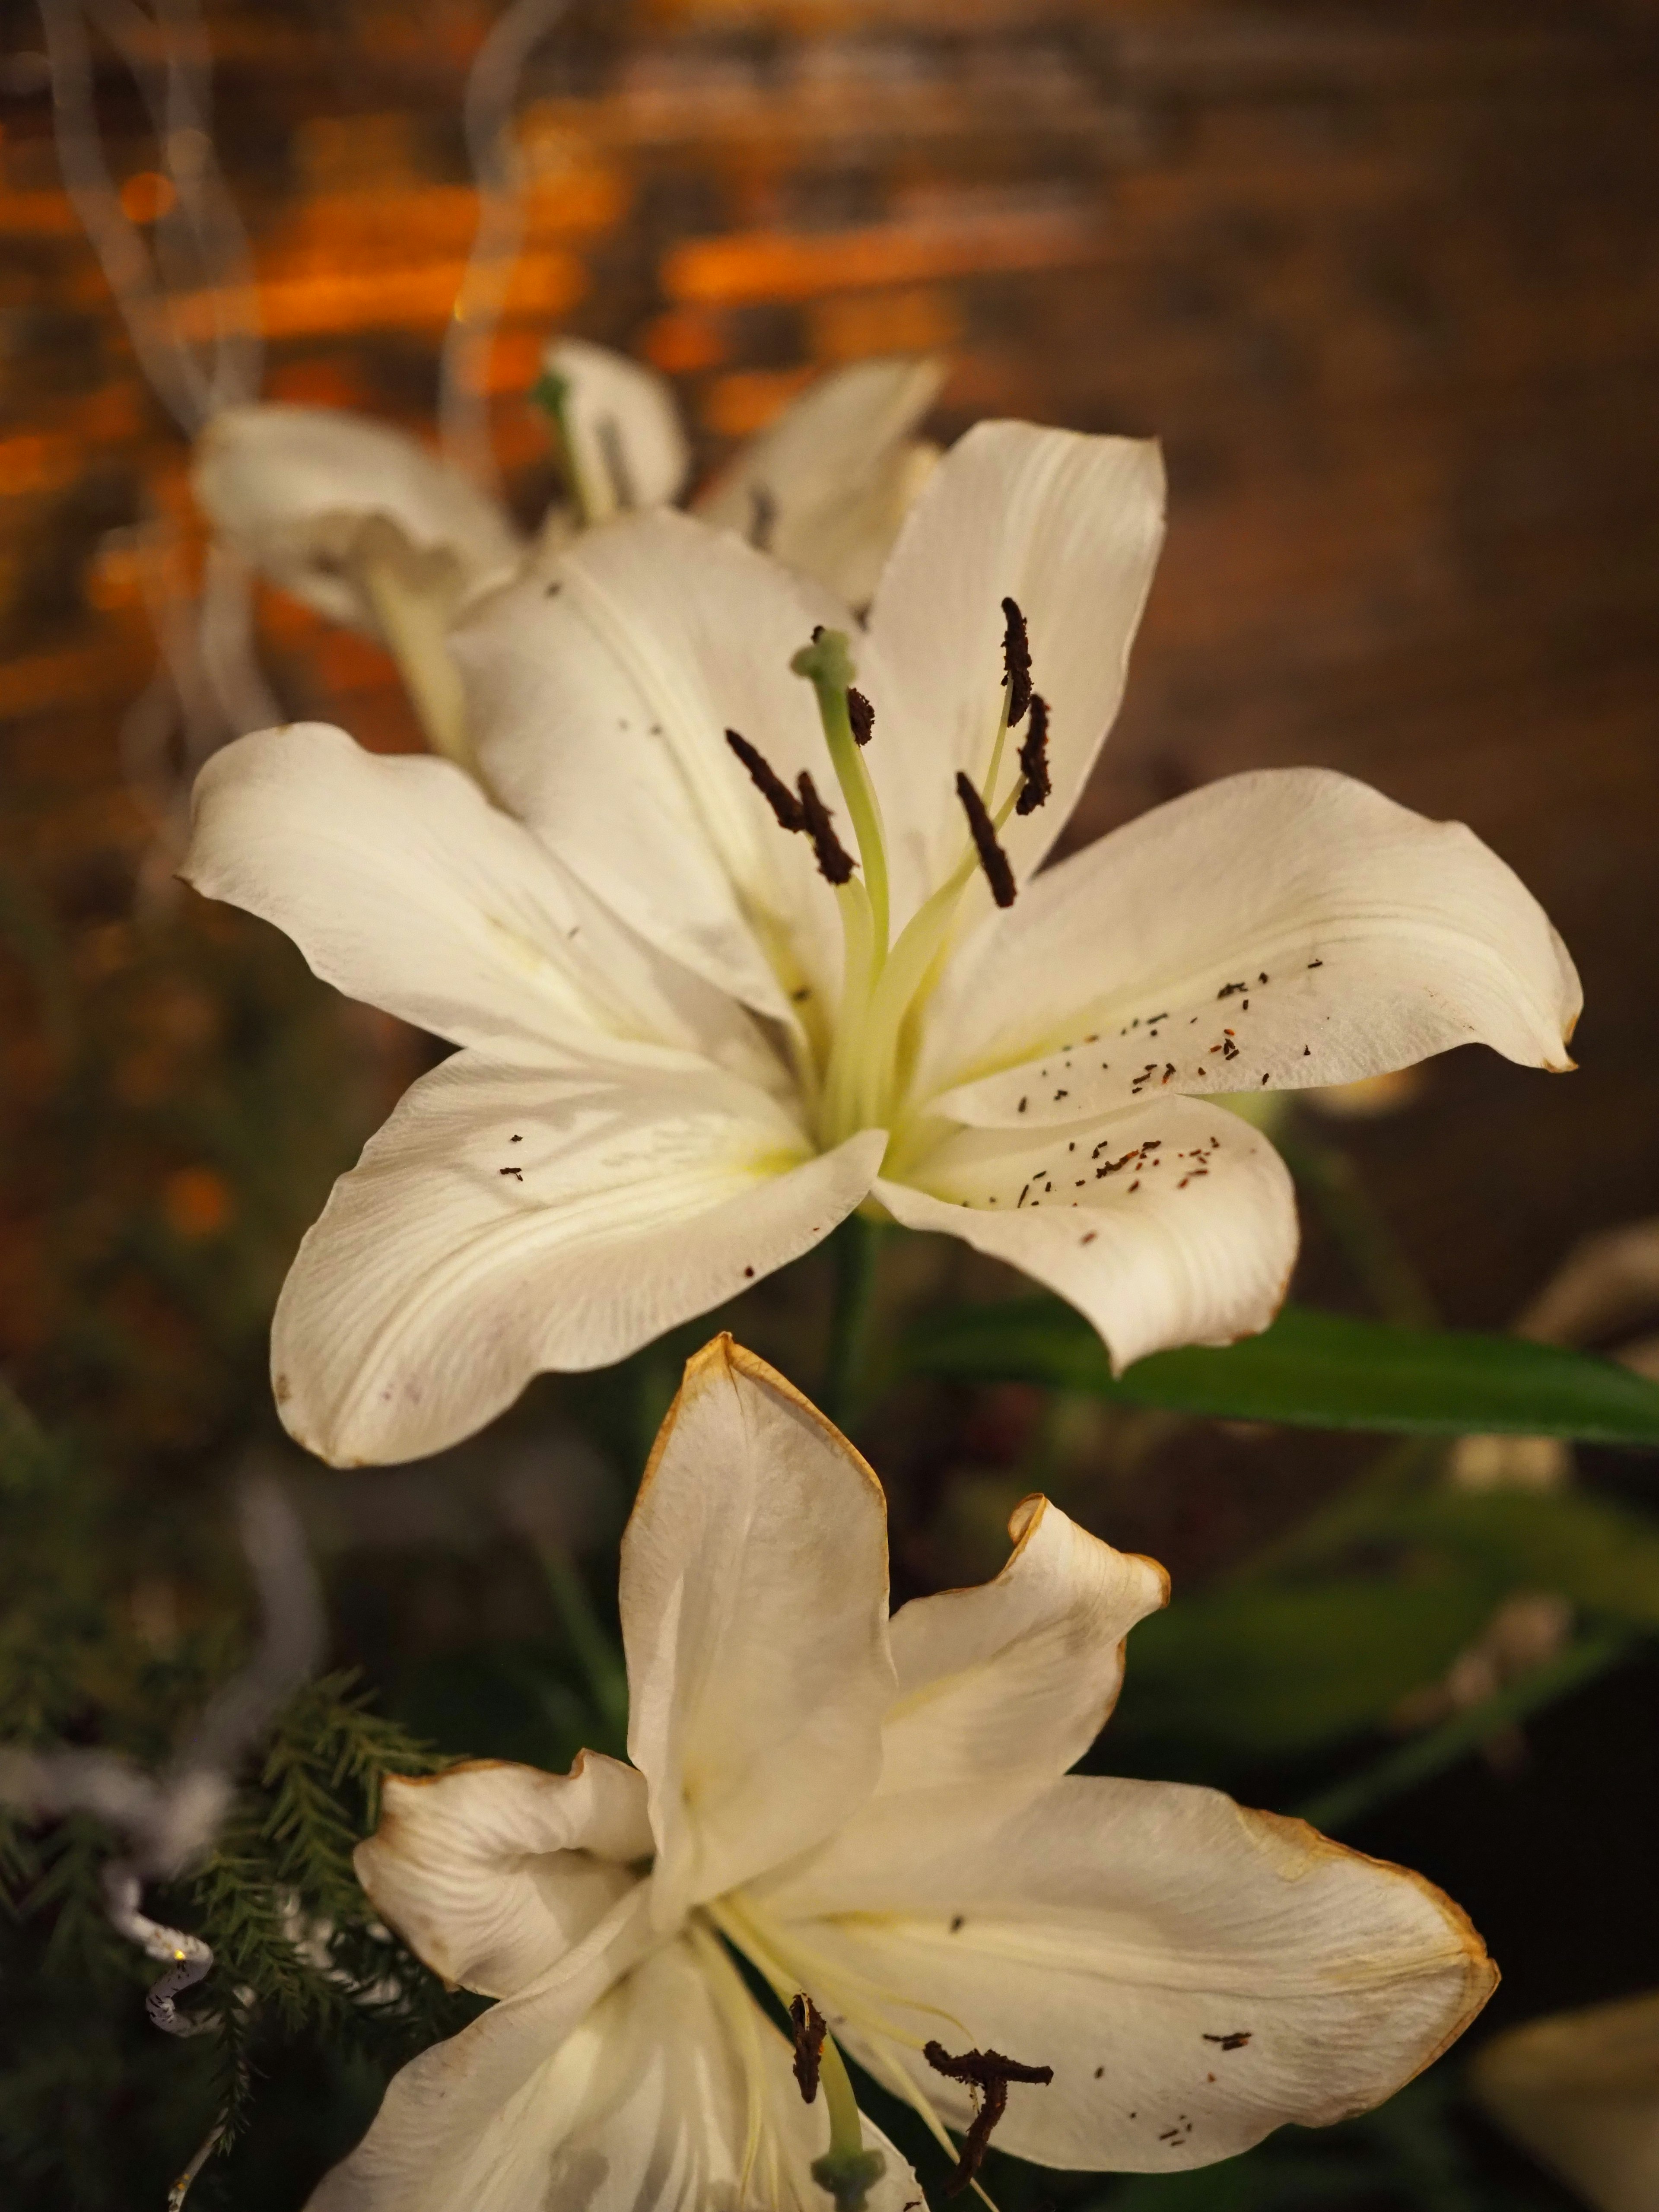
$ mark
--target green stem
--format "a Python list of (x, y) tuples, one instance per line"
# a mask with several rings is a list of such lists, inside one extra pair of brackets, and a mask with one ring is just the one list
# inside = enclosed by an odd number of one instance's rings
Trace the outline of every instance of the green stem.
[(867, 1389), (866, 1369), (874, 1314), (879, 1250), (886, 1224), (857, 1212), (842, 1223), (832, 1241), (836, 1272), (827, 1373), (822, 1403), (827, 1414), (845, 1432), (850, 1432), (860, 1415)]
[(1620, 1626), (1586, 1636), (1553, 1661), (1537, 1668), (1474, 1707), (1431, 1729), (1356, 1776), (1318, 1795), (1298, 1808), (1300, 1816), (1321, 1830), (1342, 1832), (1385, 1803), (1430, 1781), (1503, 1730), (1595, 1679), (1627, 1656), (1640, 1638), (1639, 1632)]
[(586, 1588), (568, 1555), (556, 1546), (545, 1544), (538, 1547), (560, 1622), (586, 1678), (593, 1703), (613, 1746), (620, 1752), (627, 1741), (629, 1698), (625, 1665), (594, 1610)]
[(1435, 1328), (1439, 1322), (1431, 1297), (1382, 1212), (1371, 1201), (1363, 1179), (1346, 1154), (1333, 1146), (1303, 1138), (1282, 1137), (1274, 1141), (1293, 1175), (1310, 1192), (1343, 1253), (1382, 1319), (1407, 1327)]

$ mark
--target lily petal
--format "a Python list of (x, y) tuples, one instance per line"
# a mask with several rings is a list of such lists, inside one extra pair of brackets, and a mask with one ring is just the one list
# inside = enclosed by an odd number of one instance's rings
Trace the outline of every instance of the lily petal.
[(1154, 1351), (1187, 1343), (1224, 1343), (1266, 1327), (1282, 1301), (1297, 1249), (1297, 1216), (1291, 1176), (1268, 1141), (1224, 1107), (1168, 1095), (1060, 1130), (960, 1129), (949, 1135), (899, 1181), (883, 1178), (875, 1194), (904, 1226), (957, 1236), (1047, 1285), (1085, 1313), (1108, 1345), (1116, 1370)]
[(490, 2008), (461, 2033), (426, 2050), (394, 2076), (367, 2136), (353, 2153), (327, 2174), (308, 2201), (307, 2212), (525, 2212), (549, 2203), (538, 2187), (575, 2114), (569, 2098), (556, 2100), (548, 2093), (562, 2051), (610, 1990), (646, 1954), (652, 1942), (645, 1882), (635, 1882), (589, 1933), (535, 1982)]
[(720, 994), (665, 960), (617, 921), (521, 823), (490, 805), (474, 781), (450, 763), (423, 757), (370, 755), (337, 727), (304, 723), (252, 734), (226, 746), (205, 764), (194, 787), (191, 840), (180, 873), (200, 891), (262, 915), (296, 941), (316, 974), (342, 990), (459, 1043), (501, 1048), (541, 1060), (561, 1044), (601, 1053), (610, 1040), (709, 1053), (763, 1083), (779, 1067), (751, 1021)]
[(691, 458), (672, 388), (659, 374), (620, 353), (580, 340), (564, 338), (547, 348), (544, 368), (565, 386), (562, 419), (574, 450), (568, 458), (576, 471), (582, 512), (589, 523), (598, 523), (622, 512), (672, 502), (683, 489)]
[[(824, 2101), (805, 2106), (791, 2076), (788, 2049), (710, 1939), (678, 1941), (659, 1950), (616, 1984), (512, 2096), (501, 2096), (491, 2121), (456, 2142), (446, 2136), (437, 2171), (425, 2168), (426, 2135), (409, 2095), (400, 2098), (395, 2123), (380, 2120), (362, 2148), (325, 2183), (310, 2208), (316, 2212), (537, 2212), (554, 2207), (605, 2212), (823, 2212), (829, 2198), (811, 2177), (811, 2164), (829, 2145)], [(921, 2201), (908, 2165), (867, 2120), (865, 2147), (882, 2151), (887, 2170), (869, 2197), (870, 2212), (898, 2212)], [(480, 2032), (493, 2014), (451, 2045), (441, 2045), (398, 2078), (386, 2106), (416, 2069), (473, 2038), (467, 2074), (502, 2067)]]
[(730, 535), (661, 509), (583, 534), (547, 575), (538, 572), (482, 602), (450, 636), (466, 682), (470, 722), (490, 785), (631, 927), (687, 966), (759, 1011), (793, 1023), (803, 988), (831, 1006), (840, 978), (842, 932), (832, 892), (817, 874), (807, 841), (783, 832), (724, 739), (731, 726), (757, 745), (786, 782), (806, 769), (823, 793), (835, 787), (811, 690), (788, 666), (817, 624), (849, 625), (846, 609)]
[(816, 578), (853, 607), (867, 605), (909, 502), (927, 471), (917, 469), (912, 434), (937, 398), (948, 370), (942, 359), (896, 356), (857, 362), (815, 380), (740, 453), (733, 463), (693, 504), (704, 520), (732, 530), (789, 566)]
[[(952, 794), (958, 770), (977, 783), (988, 771), (1003, 696), (1003, 597), (1013, 597), (1027, 620), (1035, 684), (1049, 706), (1051, 798), (1042, 808), (1007, 821), (1001, 840), (1021, 880), (1035, 867), (1070, 814), (1121, 700), (1131, 647), (1163, 537), (1164, 472), (1156, 444), (992, 422), (974, 427), (945, 454), (912, 507), (880, 581), (867, 624), (878, 663), (866, 688), (875, 706), (877, 734), (866, 756), (907, 878), (894, 897), (899, 913), (948, 875), (964, 845), (963, 817)], [(1012, 785), (1015, 731), (994, 801)]]
[(1325, 769), (1261, 770), (1222, 780), (1152, 811), (1037, 877), (1011, 912), (963, 947), (933, 1006), (920, 1085), (956, 1117), (978, 1124), (1008, 1126), (1028, 1097), (1027, 1121), (1056, 1122), (1117, 1103), (1173, 1062), (1172, 1088), (1193, 1093), (1338, 1084), (1389, 1071), (1468, 1042), (1484, 1042), (1512, 1060), (1562, 1070), (1583, 995), (1570, 957), (1540, 905), (1507, 866), (1463, 825), (1432, 823), (1354, 781)]
[(1218, 1792), (1179, 1784), (1072, 1777), (1039, 1795), (973, 1784), (876, 1799), (766, 1904), (767, 1924), (819, 1973), (814, 1996), (855, 2053), (886, 2080), (900, 2069), (953, 2126), (968, 2123), (968, 2092), (933, 2073), (905, 2037), (1000, 2051), (1055, 2070), (1050, 2087), (1013, 2086), (996, 2140), (1002, 2148), (1057, 2167), (1162, 2172), (1203, 2165), (1244, 2151), (1279, 2124), (1325, 2124), (1379, 2103), (1437, 2057), (1480, 2010), (1498, 1978), (1480, 1940), (1456, 1907), (1419, 1876), (1343, 1849), (1298, 1821), (1244, 1810)]
[(1066, 1771), (1089, 1748), (1115, 1703), (1122, 1680), (1125, 1638), (1134, 1624), (1168, 1602), (1169, 1579), (1163, 1568), (1139, 1555), (1121, 1553), (1079, 1526), (1044, 1498), (1024, 1500), (1009, 1523), (1017, 1547), (1000, 1575), (983, 1586), (912, 1600), (894, 1616), (890, 1632), (899, 1687), (884, 1724), (883, 1794), (983, 1778), (1004, 1783), (1022, 1773), (1045, 1785)]
[(630, 1691), (629, 1757), (647, 1778), (658, 1850), (652, 1908), (659, 1925), (822, 1840), (874, 1787), (881, 1768), (880, 1721), (894, 1691), (888, 1639), (884, 1499), (873, 1474), (837, 1430), (780, 1376), (723, 1335), (696, 1356), (659, 1435), (623, 1543), (620, 1601)]
[(1469, 2076), (1475, 2098), (1498, 2123), (1599, 2212), (1650, 2212), (1659, 2198), (1659, 1992), (1535, 2020), (1492, 2040), (1475, 2057)]
[(474, 585), (507, 569), (518, 557), (520, 541), (503, 510), (405, 433), (341, 410), (270, 402), (226, 408), (216, 414), (198, 440), (192, 471), (192, 489), (216, 532), (274, 581), (332, 620), (380, 635), (380, 620), (352, 571), (351, 550), (359, 527), (372, 517), (389, 521), (417, 551), (443, 551), (453, 556), (463, 585)]
[(353, 1856), (358, 1878), (376, 1909), (444, 1981), (496, 1996), (512, 1996), (538, 1979), (589, 1934), (640, 1878), (630, 1863), (648, 1857), (653, 1848), (642, 1777), (618, 1760), (583, 1751), (568, 1776), (553, 1776), (526, 1766), (491, 1760), (463, 1763), (430, 1778), (388, 1778), (378, 1828)]
[(278, 1303), (271, 1334), (274, 1387), (283, 1419), (299, 1442), (333, 1464), (397, 1461), (435, 1451), (475, 1431), (513, 1401), (536, 1371), (604, 1366), (811, 1248), (867, 1194), (885, 1139), (864, 1131), (832, 1152), (816, 1157), (783, 1109), (754, 1086), (707, 1066), (514, 1065), (463, 1052), (416, 1083), (346, 1176), (302, 1243)]

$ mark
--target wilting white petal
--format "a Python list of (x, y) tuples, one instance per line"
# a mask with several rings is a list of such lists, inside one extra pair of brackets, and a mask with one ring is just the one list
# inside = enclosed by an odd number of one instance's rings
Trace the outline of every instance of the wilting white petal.
[(643, 1780), (633, 1769), (601, 1754), (582, 1752), (568, 1776), (498, 1761), (468, 1762), (429, 1778), (389, 1777), (384, 1786), (380, 1825), (353, 1856), (358, 1877), (375, 1909), (444, 1981), (497, 1996), (512, 1996), (536, 1980), (586, 1936), (640, 1878), (631, 1863), (648, 1858), (653, 1846)]
[(816, 1243), (866, 1196), (882, 1152), (882, 1133), (863, 1132), (835, 1152), (815, 1156), (788, 1115), (757, 1088), (710, 1067), (508, 1064), (464, 1051), (414, 1085), (307, 1233), (279, 1298), (271, 1335), (274, 1388), (283, 1419), (298, 1441), (334, 1464), (397, 1461), (438, 1450), (477, 1429), (513, 1401), (536, 1371), (603, 1366), (760, 1279)]
[[(426, 2167), (428, 2130), (405, 2095), (395, 2125), (382, 2117), (362, 2150), (334, 2173), (313, 2201), (311, 2212), (823, 2212), (829, 2198), (811, 2177), (811, 2163), (829, 2147), (829, 2124), (823, 2098), (806, 2107), (791, 2075), (789, 2049), (708, 1938), (671, 1942), (618, 1982), (511, 2097), (502, 2097), (490, 2123), (442, 2136), (434, 2167)], [(863, 2141), (883, 2154), (887, 2170), (869, 2196), (870, 2212), (899, 2212), (922, 2201), (908, 2165), (867, 2120)], [(480, 2038), (471, 2066), (479, 2070), (493, 2058)]]
[(761, 1012), (793, 1020), (805, 988), (831, 1006), (840, 980), (842, 934), (833, 896), (817, 873), (808, 841), (782, 830), (724, 738), (729, 726), (755, 744), (788, 784), (805, 768), (832, 806), (836, 793), (811, 689), (788, 665), (817, 623), (848, 625), (845, 609), (725, 532), (662, 510), (584, 534), (549, 576), (532, 575), (480, 605), (451, 637), (466, 678), (471, 722), (490, 784), (629, 925), (686, 965)]
[(400, 430), (344, 411), (273, 402), (228, 408), (213, 416), (198, 441), (191, 478), (196, 495), (215, 530), (273, 580), (332, 619), (379, 635), (381, 623), (352, 559), (356, 535), (362, 523), (378, 516), (394, 526), (413, 549), (451, 555), (463, 585), (474, 585), (511, 566), (520, 549), (507, 514), (466, 479)]
[(1480, 2009), (1498, 1978), (1480, 1941), (1456, 1907), (1418, 1876), (1342, 1849), (1296, 1820), (1243, 1810), (1218, 1792), (1176, 1784), (1072, 1777), (1039, 1795), (975, 1784), (873, 1799), (841, 1834), (764, 1901), (766, 1923), (818, 1972), (814, 1995), (854, 2052), (889, 2078), (900, 2068), (955, 2126), (967, 2124), (969, 2093), (939, 2076), (893, 2031), (1054, 2068), (1051, 2087), (1013, 2086), (995, 2139), (1002, 2148), (1062, 2167), (1160, 2172), (1191, 2167), (1242, 2152), (1284, 2122), (1322, 2125), (1380, 2102), (1437, 2056)]
[(1478, 2053), (1470, 2069), (1470, 2086), (1487, 2113), (1599, 2212), (1650, 2212), (1659, 2201), (1659, 1994), (1649, 1994), (1538, 2020), (1494, 2039)]
[(581, 510), (591, 524), (621, 512), (665, 504), (678, 498), (690, 469), (690, 454), (672, 388), (660, 374), (625, 356), (585, 341), (564, 338), (547, 348), (544, 368), (565, 386), (562, 419), (574, 449), (568, 457), (577, 473)]
[(1227, 1342), (1267, 1326), (1283, 1299), (1297, 1246), (1297, 1212), (1289, 1173), (1268, 1141), (1221, 1105), (1153, 1093), (1143, 1103), (1094, 1120), (1054, 1129), (961, 1129), (948, 1136), (899, 1181), (884, 1177), (876, 1194), (904, 1226), (951, 1234), (1033, 1276), (1078, 1307), (1100, 1332), (1118, 1369), (1155, 1350), (1182, 1344)]
[(224, 748), (204, 767), (193, 790), (191, 842), (180, 873), (204, 895), (234, 902), (275, 923), (298, 944), (315, 972), (343, 991), (459, 1043), (496, 1047), (539, 1060), (564, 1044), (602, 1051), (607, 1039), (706, 1051), (762, 1082), (779, 1068), (752, 1023), (720, 994), (665, 960), (617, 922), (521, 823), (490, 805), (472, 779), (449, 763), (421, 756), (373, 756), (330, 726), (305, 723), (251, 735)]
[(660, 1924), (822, 1839), (873, 1789), (881, 1767), (880, 1720), (894, 1691), (888, 1643), (884, 1498), (872, 1472), (832, 1425), (765, 1364), (721, 1336), (689, 1363), (684, 1382), (659, 1438), (622, 1546), (621, 1608), (630, 1691), (629, 1757), (647, 1778), (658, 1849), (652, 1908)]
[(948, 370), (936, 359), (897, 356), (857, 362), (816, 380), (745, 447), (694, 505), (703, 519), (731, 529), (794, 568), (815, 577), (853, 607), (867, 604), (909, 501), (926, 473), (914, 467), (912, 434), (937, 397)]
[(1161, 1566), (1139, 1555), (1121, 1553), (1082, 1528), (1044, 1498), (1032, 1497), (1018, 1506), (1009, 1526), (1017, 1547), (1000, 1575), (984, 1585), (912, 1600), (896, 1614), (890, 1627), (899, 1695), (884, 1720), (883, 1794), (983, 1778), (1002, 1782), (1024, 1772), (1042, 1784), (1057, 1778), (1087, 1751), (1115, 1702), (1123, 1675), (1124, 1638), (1136, 1622), (1167, 1602), (1168, 1578)]
[[(1052, 797), (1041, 809), (1008, 820), (1001, 839), (1022, 883), (1062, 828), (1122, 698), (1127, 659), (1163, 536), (1164, 477), (1157, 446), (999, 422), (974, 427), (945, 455), (910, 510), (877, 592), (867, 626), (875, 653), (867, 690), (876, 708), (876, 736), (866, 755), (897, 846), (896, 908), (949, 873), (966, 841), (953, 781), (959, 769), (978, 782), (988, 766), (1003, 696), (1003, 597), (1012, 596), (1028, 619), (1035, 687), (1049, 705)], [(1010, 788), (1020, 729), (1012, 732), (998, 793)]]
[(586, 1936), (536, 1982), (494, 2006), (459, 2033), (426, 2050), (394, 2076), (363, 2142), (325, 2178), (308, 2201), (307, 2212), (540, 2212), (549, 2201), (542, 2192), (551, 2155), (575, 2115), (549, 2094), (550, 2079), (568, 2038), (651, 1946), (647, 1884), (636, 1882)]
[(1222, 780), (1152, 811), (1036, 878), (1010, 911), (963, 946), (931, 1008), (922, 1089), (945, 1091), (945, 1110), (977, 1124), (1012, 1123), (1026, 1096), (1028, 1121), (1057, 1121), (1117, 1103), (1172, 1071), (1171, 1088), (1191, 1092), (1345, 1083), (1478, 1040), (1516, 1061), (1561, 1069), (1582, 998), (1575, 970), (1548, 918), (1512, 872), (1463, 825), (1431, 823), (1352, 780), (1324, 769), (1261, 770)]

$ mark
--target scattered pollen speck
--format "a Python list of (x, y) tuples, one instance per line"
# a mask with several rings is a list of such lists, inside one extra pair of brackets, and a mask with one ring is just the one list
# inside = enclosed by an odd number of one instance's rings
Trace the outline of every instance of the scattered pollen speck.
[(514, 1133), (508, 1139), (511, 1143), (517, 1144), (523, 1141), (521, 1134)]
[(746, 1265), (744, 1270), (744, 1278), (753, 1279), (755, 1273), (755, 1267), (751, 1265)]
[(950, 1931), (953, 1934), (958, 1932), (965, 1924), (965, 1915), (957, 1914), (952, 1917), (950, 1925)]
[(1028, 1099), (1024, 1096), (1019, 1099), (1018, 1110), (1021, 1113), (1024, 1113), (1027, 1109)]
[(523, 1170), (516, 1166), (504, 1166), (498, 1170), (498, 1174), (502, 1176), (513, 1178), (523, 1182)]
[(1103, 2066), (1096, 2067), (1094, 2077), (1097, 2081), (1103, 2078), (1105, 2070)]
[(1095, 1241), (1097, 1235), (1096, 1231), (1089, 1231), (1081, 1239), (1082, 1244), (1086, 1245)]

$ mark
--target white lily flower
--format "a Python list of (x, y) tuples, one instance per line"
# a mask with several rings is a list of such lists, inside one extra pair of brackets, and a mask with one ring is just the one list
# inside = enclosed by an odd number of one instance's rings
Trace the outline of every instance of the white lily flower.
[[(995, 1582), (888, 1609), (884, 1500), (869, 1467), (806, 1400), (725, 1337), (696, 1357), (658, 1442), (623, 1544), (620, 1601), (630, 1692), (629, 1762), (584, 1754), (567, 1778), (488, 1761), (386, 1786), (382, 1824), (356, 1861), (374, 1908), (444, 1977), (499, 1999), (477, 2021), (401, 2072), (362, 2145), (319, 2186), (311, 2212), (526, 2212), (579, 2203), (586, 2212), (827, 2212), (828, 2203), (916, 2212), (923, 2195), (899, 2154), (856, 2112), (839, 2046), (972, 2157), (994, 2120), (999, 2147), (1057, 2167), (1175, 2172), (1236, 2154), (1285, 2121), (1322, 2125), (1383, 2100), (1462, 2033), (1498, 1978), (1465, 1917), (1427, 1882), (1205, 1788), (1067, 1775), (1116, 1702), (1128, 1630), (1166, 1601), (1163, 1569), (1095, 1539), (1039, 1497), (1014, 1514), (1014, 1553)], [(821, 2094), (804, 2103), (787, 2040), (744, 1986), (735, 1953), (795, 2015), (806, 2075), (823, 2024)]]
[[(212, 419), (197, 445), (192, 482), (198, 501), (216, 533), (272, 580), (332, 621), (363, 631), (392, 652), (432, 749), (474, 769), (459, 677), (444, 643), (449, 623), (472, 593), (510, 574), (528, 550), (510, 516), (465, 477), (403, 431), (345, 411), (284, 403), (228, 407)], [(938, 396), (945, 369), (937, 361), (895, 357), (858, 362), (817, 380), (734, 463), (700, 504), (772, 544), (781, 557), (837, 588), (866, 595), (920, 479), (914, 428)], [(671, 385), (653, 370), (602, 347), (566, 338), (546, 349), (575, 505), (552, 508), (541, 530), (544, 550), (622, 512), (672, 502), (682, 494), (692, 458)]]
[(1599, 2212), (1650, 2212), (1659, 2201), (1659, 1992), (1650, 1993), (1540, 2019), (1496, 2038), (1478, 2054), (1469, 2072), (1475, 2097), (1494, 2120)]
[[(200, 776), (186, 878), (283, 927), (324, 978), (464, 1048), (413, 1087), (307, 1237), (278, 1305), (272, 1346), (277, 1395), (292, 1432), (325, 1459), (398, 1459), (440, 1449), (506, 1407), (535, 1370), (606, 1364), (797, 1257), (862, 1205), (1012, 1262), (1079, 1306), (1122, 1364), (1167, 1345), (1224, 1341), (1266, 1325), (1281, 1299), (1297, 1243), (1290, 1179), (1271, 1144), (1210, 1094), (1346, 1081), (1480, 1038), (1515, 1060), (1561, 1067), (1580, 993), (1564, 947), (1519, 880), (1463, 827), (1432, 824), (1343, 776), (1311, 769), (1250, 773), (1195, 791), (1032, 876), (1081, 788), (1115, 710), (1162, 529), (1162, 472), (1152, 446), (1004, 423), (973, 429), (941, 462), (904, 526), (856, 646), (859, 688), (849, 691), (848, 611), (734, 536), (664, 510), (586, 534), (557, 569), (489, 596), (456, 634), (484, 772), (510, 814), (438, 761), (370, 757), (337, 730), (300, 726), (243, 738)], [(857, 866), (826, 824), (791, 835), (836, 787)], [(1036, 698), (1013, 697), (1005, 677), (1005, 601), (1018, 690), (1026, 627)], [(975, 838), (1003, 881), (992, 904)]]

